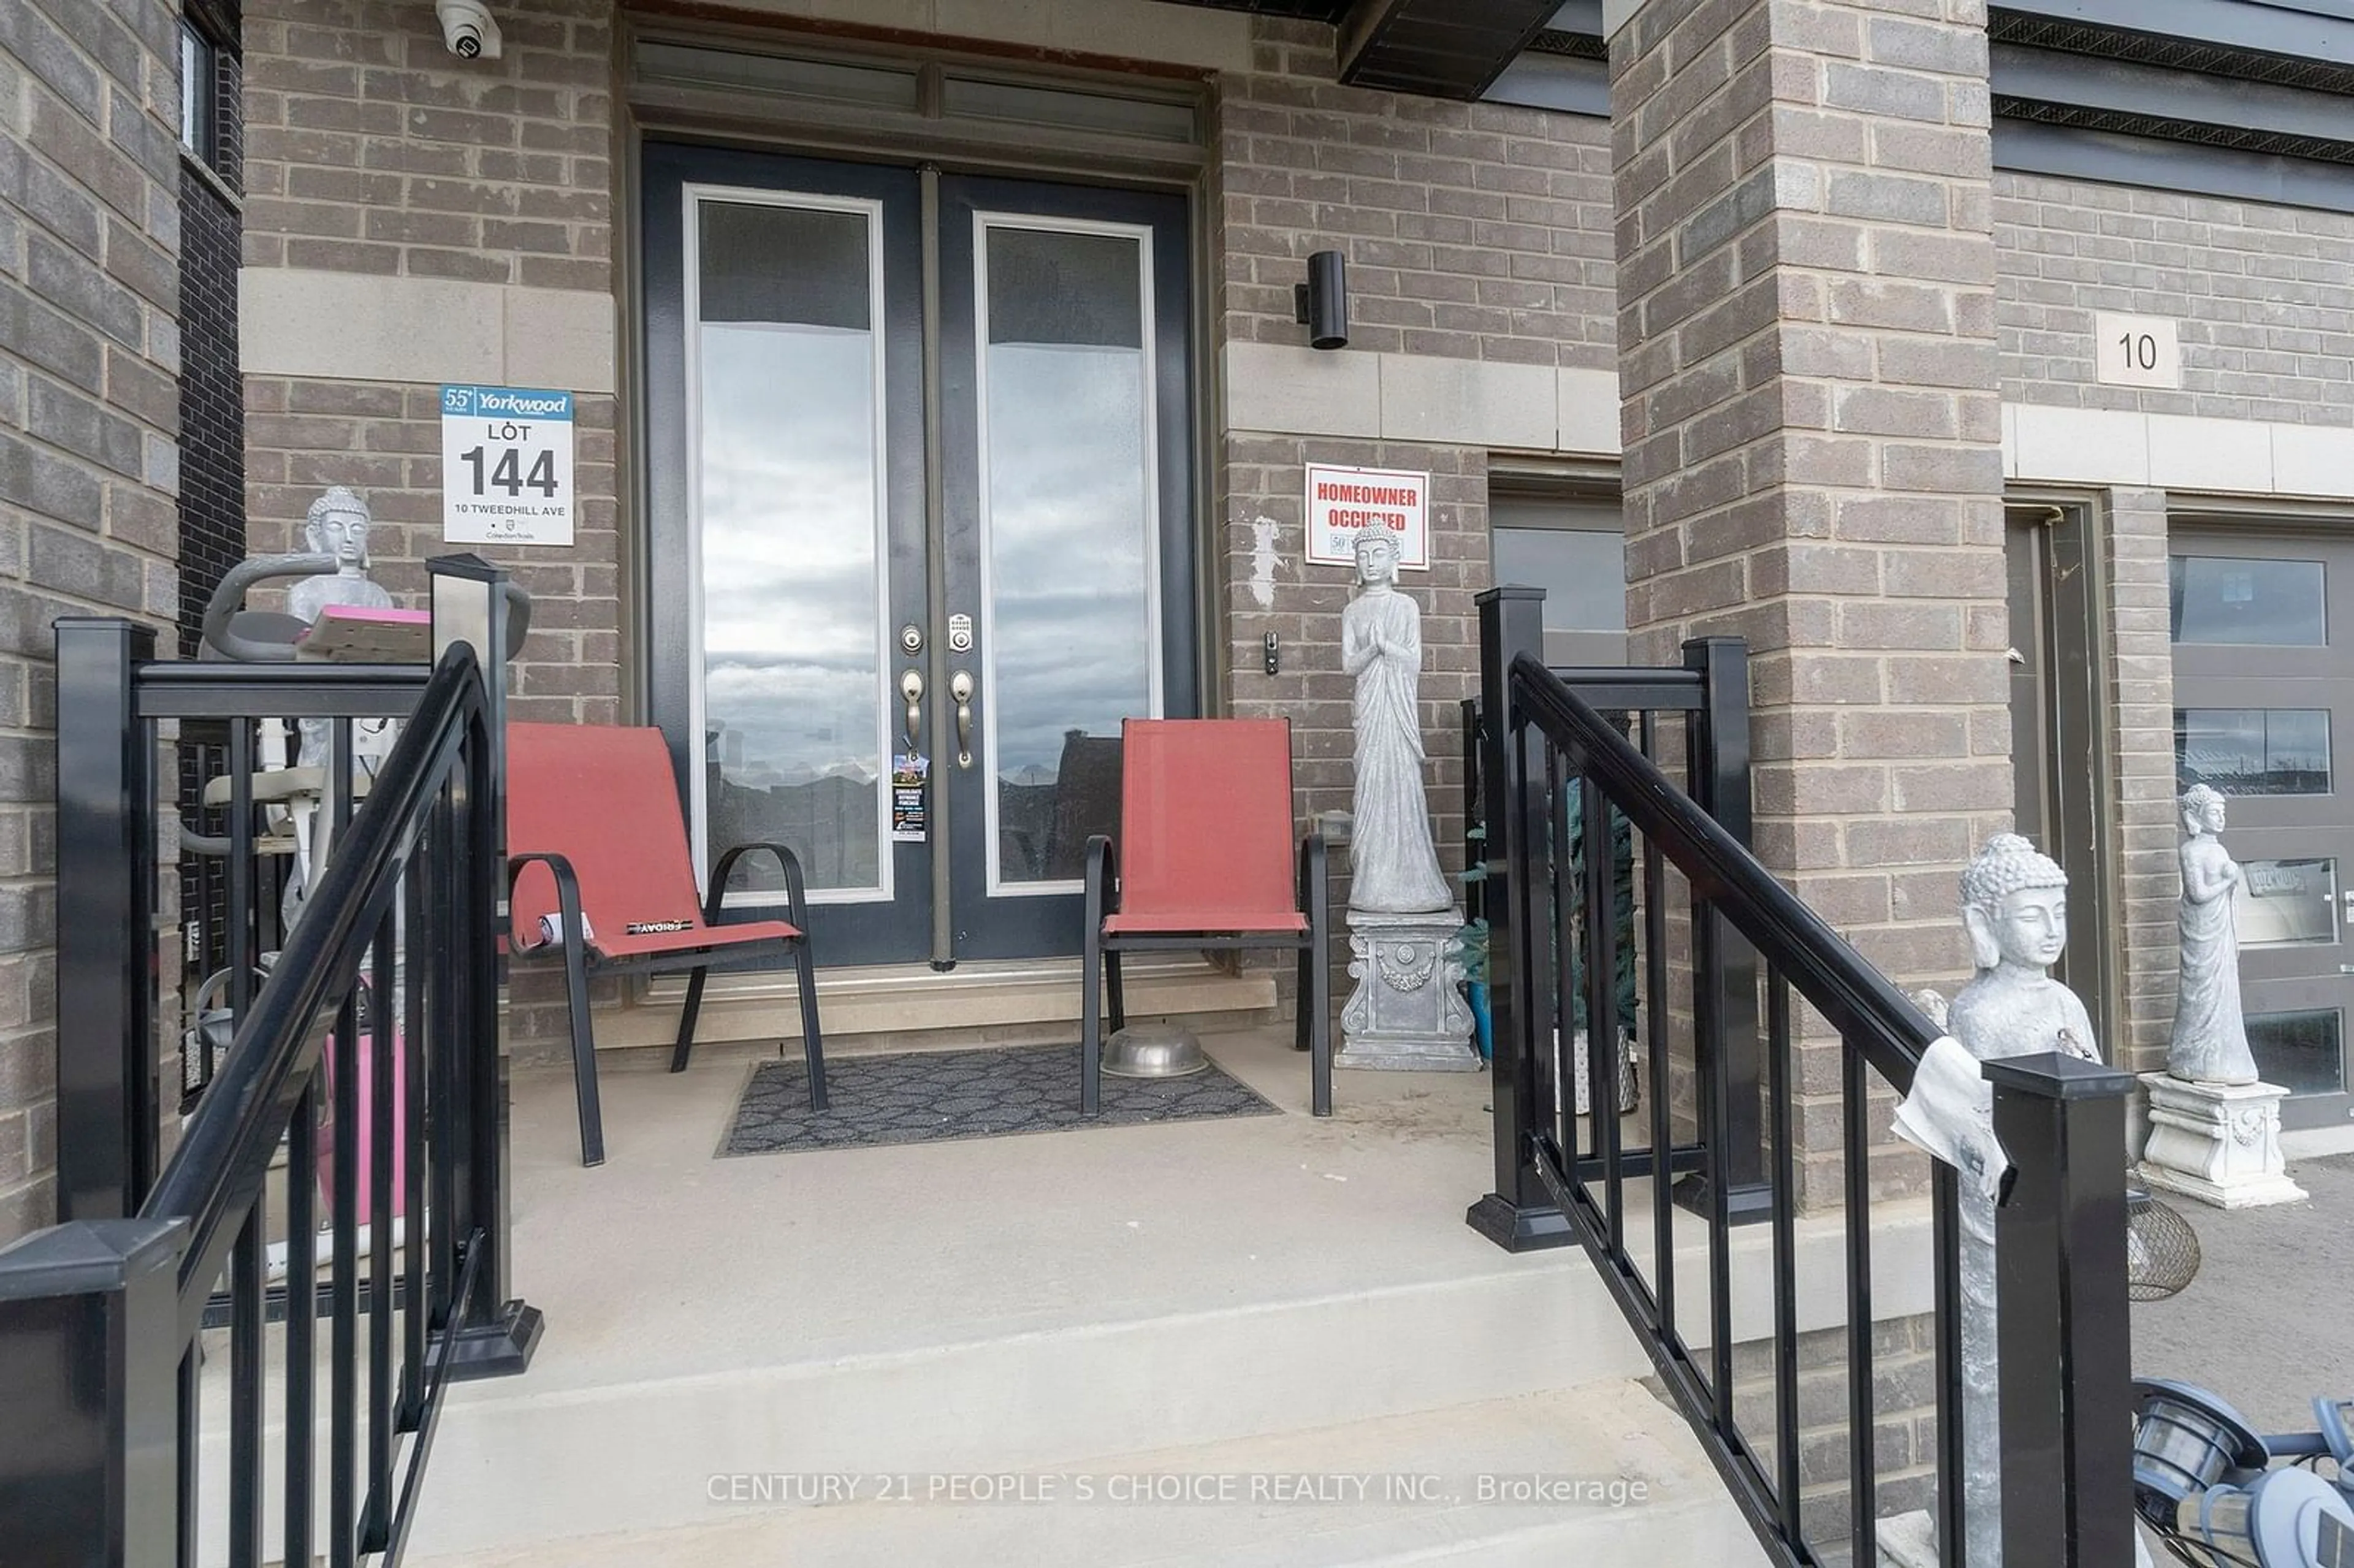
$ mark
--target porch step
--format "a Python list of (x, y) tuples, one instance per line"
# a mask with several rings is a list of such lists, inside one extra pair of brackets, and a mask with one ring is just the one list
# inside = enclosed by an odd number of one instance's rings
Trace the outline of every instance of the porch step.
[[(664, 1531), (610, 1534), (411, 1562), (422, 1568), (756, 1568), (939, 1563), (1112, 1568), (1219, 1564), (1223, 1568), (1338, 1568), (1458, 1563), (1513, 1568), (1561, 1563), (1692, 1563), (1739, 1568), (1766, 1561), (1679, 1418), (1635, 1383), (1616, 1381), (1267, 1437), (1156, 1451), (1004, 1477), (910, 1476), (905, 1500), (878, 1500), (878, 1476), (839, 1478), (864, 1500), (787, 1506), (705, 1501), (700, 1521)], [(959, 1484), (1003, 1488), (1006, 1500), (963, 1504), (948, 1499)], [(761, 1480), (748, 1476), (716, 1488), (757, 1497)], [(1137, 1501), (1172, 1490), (1195, 1500)]]
[[(819, 976), (822, 1026), (829, 1053), (1064, 1042), (1076, 1038), (1081, 990), (1079, 959), (1071, 958), (1000, 962), (967, 962), (943, 973), (924, 965), (825, 969)], [(1264, 968), (1232, 973), (1193, 956), (1131, 957), (1125, 969), (1129, 1010), (1134, 1017), (1177, 1017), (1202, 1033), (1228, 1031), (1272, 1021), (1278, 1001), (1275, 970)], [(713, 976), (698, 1024), (698, 1045), (800, 1040), (797, 989), (789, 972)], [(668, 1053), (674, 1041), (685, 980), (670, 975), (654, 980), (596, 1016), (595, 1039), (599, 1051)], [(521, 1061), (554, 1064), (565, 1051), (561, 1003), (544, 999), (525, 1011), (515, 1046)]]
[[(1094, 1467), (1106, 1457), (1181, 1452), (1161, 1468), (1228, 1463), (1228, 1445), (1267, 1457), (1231, 1467), (1476, 1472), (1477, 1436), (1490, 1426), (1585, 1447), (1493, 1463), (1608, 1478), (1620, 1474), (1614, 1431), (1634, 1432), (1712, 1489), (1698, 1449), (1673, 1415), (1625, 1388), (1652, 1370), (1590, 1262), (1574, 1250), (1508, 1256), (1468, 1228), (1463, 1211), (1492, 1181), (1484, 1075), (1341, 1074), (1332, 1118), (1306, 1116), (1309, 1068), (1282, 1029), (1206, 1038), (1212, 1057), (1285, 1113), (955, 1142), (728, 1159), (712, 1157), (750, 1065), (716, 1057), (677, 1075), (619, 1065), (605, 1076), (609, 1163), (579, 1167), (568, 1077), (519, 1074), (514, 1097), (514, 1290), (546, 1312), (548, 1331), (527, 1376), (454, 1388), (440, 1425), (412, 1555), (557, 1552), (593, 1538), (753, 1528), (710, 1500), (727, 1478), (1039, 1473)], [(1475, 1521), (1490, 1536), (1617, 1528), (1611, 1519), (1516, 1518), (1467, 1505), (1439, 1528), (1358, 1543), (1363, 1511), (1298, 1529), (1344, 1554), (1274, 1561), (1383, 1562), (1442, 1552)], [(1071, 1509), (1072, 1531), (1122, 1531), (1170, 1555), (1212, 1511), (1180, 1507), (1165, 1530), (1096, 1506)], [(1021, 1531), (1034, 1509), (874, 1508), (875, 1540), (970, 1511), (974, 1531)], [(1835, 1298), (1840, 1232), (1808, 1224), (1802, 1328)], [(798, 1513), (791, 1528), (830, 1531), (869, 1517), (864, 1504)], [(1893, 1244), (1875, 1252), (1876, 1272), (1926, 1273)], [(1706, 1267), (1697, 1234), (1680, 1250), (1688, 1294)], [(1721, 1556), (1643, 1552), (1592, 1562), (1714, 1562)], [(1874, 1287), (1891, 1304), (1905, 1297), (1893, 1277)], [(1363, 1466), (1331, 1457), (1369, 1443)]]

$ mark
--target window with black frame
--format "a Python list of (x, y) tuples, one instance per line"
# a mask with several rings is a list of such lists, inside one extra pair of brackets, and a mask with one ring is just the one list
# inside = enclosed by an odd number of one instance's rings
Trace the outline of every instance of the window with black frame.
[(1615, 490), (1532, 480), (1492, 482), (1488, 504), (1494, 581), (1544, 588), (1543, 620), (1547, 662), (1555, 666), (1617, 666), (1627, 662), (1623, 506)]

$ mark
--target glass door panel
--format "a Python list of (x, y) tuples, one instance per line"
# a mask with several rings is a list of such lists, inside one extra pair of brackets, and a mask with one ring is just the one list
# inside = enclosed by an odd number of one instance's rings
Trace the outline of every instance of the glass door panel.
[[(943, 683), (967, 682), (970, 744), (944, 737), (938, 765), (950, 826), (952, 940), (959, 956), (980, 958), (1079, 950), (1081, 879), (1087, 837), (1118, 831), (1121, 720), (1198, 713), (1193, 628), (1193, 451), (1186, 207), (1180, 197), (1041, 183), (947, 177), (940, 180), (944, 604), (949, 618)], [(970, 617), (971, 643), (957, 647), (959, 617)]]
[(2227, 797), (2224, 844), (2244, 874), (2233, 902), (2246, 1028), (2261, 1073), (2291, 1090), (2282, 1118), (2289, 1127), (2341, 1124), (2349, 1111), (2342, 1011), (2354, 980), (2354, 892), (2346, 882), (2354, 863), (2354, 824), (2336, 787), (2345, 776), (2333, 753), (2354, 704), (2354, 551), (2325, 533), (2172, 529), (2169, 573), (2177, 790), (2202, 782)]
[[(707, 867), (730, 845), (779, 842), (794, 850), (816, 902), (891, 896), (883, 785), (890, 741), (884, 726), (885, 649), (883, 366), (875, 302), (880, 292), (879, 204), (695, 193), (690, 355), (696, 461), (692, 493), (699, 561), (703, 762), (700, 855)], [(731, 902), (755, 903), (781, 885), (773, 858), (750, 856), (737, 867)]]
[[(642, 605), (650, 713), (670, 741), (703, 874), (726, 850), (744, 842), (778, 842), (793, 849), (811, 889), (812, 945), (824, 965), (919, 961), (932, 953), (933, 884), (928, 845), (890, 832), (888, 772), (903, 727), (897, 630), (926, 616), (921, 205), (916, 172), (650, 141), (643, 149), (646, 542)], [(754, 855), (740, 863), (726, 900), (732, 918), (778, 916), (784, 900), (773, 861)]]
[(990, 790), (989, 892), (1068, 892), (1082, 874), (1086, 836), (1114, 826), (1100, 811), (1101, 752), (1117, 746), (1122, 718), (1160, 715), (1161, 675), (1151, 345), (1144, 326), (1153, 313), (1149, 229), (1036, 226), (1016, 216), (982, 214), (975, 290), (986, 340), (979, 368), (982, 562), (981, 687), (990, 693), (982, 765)]

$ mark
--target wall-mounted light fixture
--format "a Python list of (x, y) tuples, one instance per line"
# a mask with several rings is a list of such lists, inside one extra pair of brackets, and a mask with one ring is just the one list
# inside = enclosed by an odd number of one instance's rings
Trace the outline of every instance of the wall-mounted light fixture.
[(1344, 256), (1339, 250), (1324, 250), (1312, 253), (1308, 260), (1308, 281), (1294, 285), (1296, 321), (1310, 327), (1310, 346), (1320, 350), (1333, 350), (1347, 346), (1349, 318)]

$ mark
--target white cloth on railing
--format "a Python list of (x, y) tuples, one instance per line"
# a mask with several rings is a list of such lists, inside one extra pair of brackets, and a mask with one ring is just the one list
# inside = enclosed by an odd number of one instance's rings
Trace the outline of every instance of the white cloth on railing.
[(1894, 1112), (1893, 1129), (1896, 1135), (1960, 1171), (1988, 1200), (1996, 1197), (2011, 1163), (1993, 1130), (1991, 1086), (1983, 1075), (1979, 1060), (1952, 1036), (1939, 1036), (1925, 1052), (1910, 1091)]

